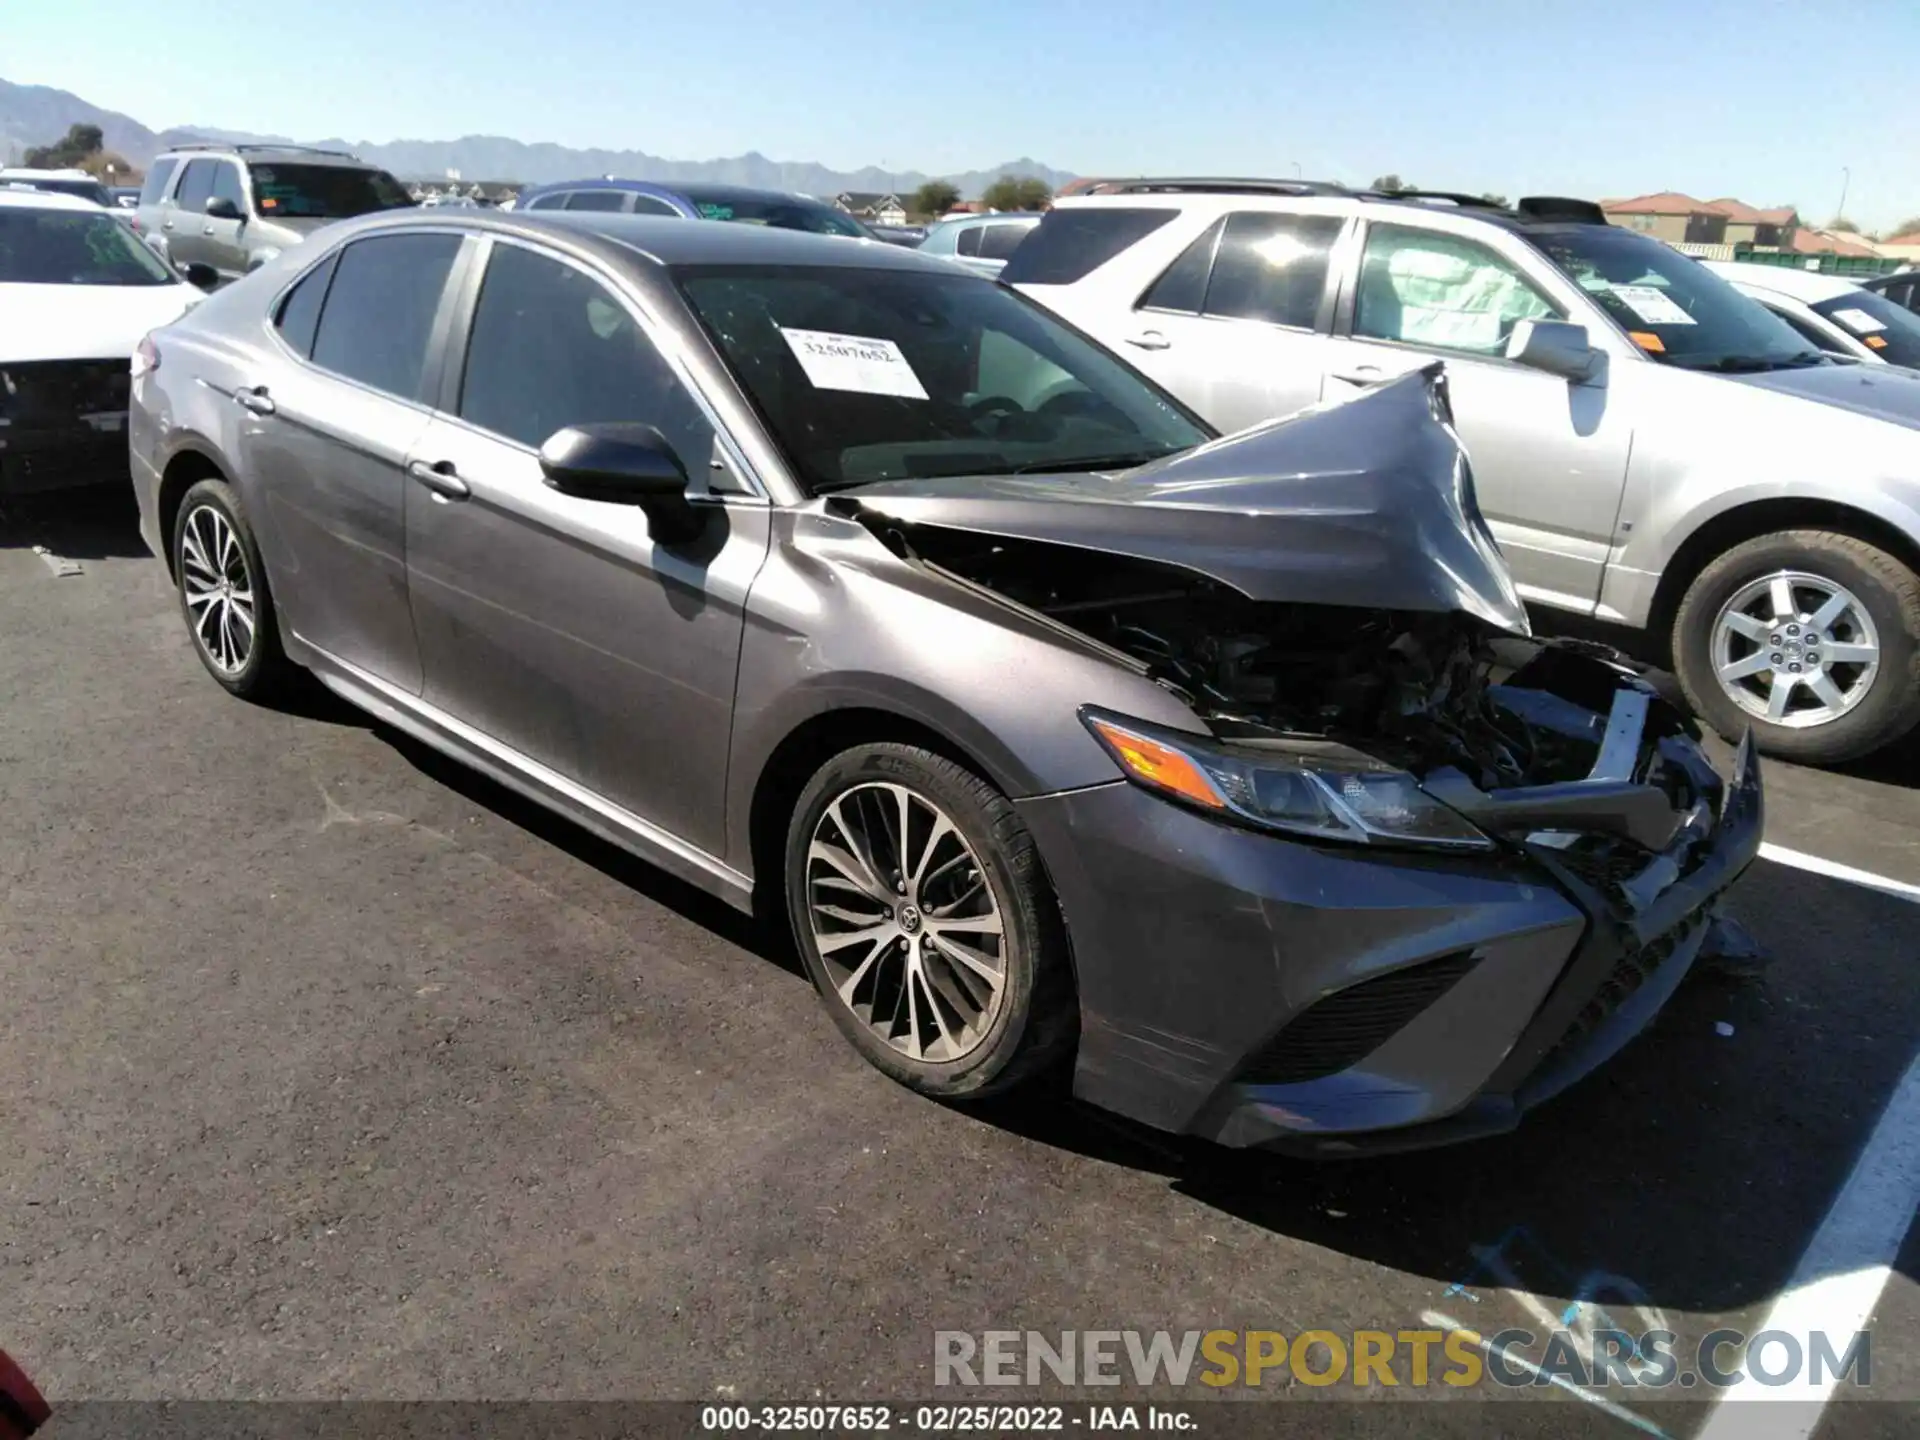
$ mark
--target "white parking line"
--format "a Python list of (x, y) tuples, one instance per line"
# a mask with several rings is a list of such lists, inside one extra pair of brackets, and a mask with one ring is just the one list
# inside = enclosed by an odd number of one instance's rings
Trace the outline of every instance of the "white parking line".
[[(1868, 1325), (1920, 1202), (1920, 1056), (1914, 1057), (1846, 1181), (1791, 1277), (1757, 1333), (1780, 1329), (1807, 1347), (1814, 1333), (1825, 1333), (1834, 1355), (1844, 1355), (1853, 1336)], [(1817, 1383), (1805, 1368), (1797, 1381), (1779, 1386), (1758, 1385), (1751, 1377), (1725, 1391), (1696, 1440), (1804, 1440), (1814, 1432), (1838, 1378), (1825, 1373)], [(1759, 1402), (1790, 1402), (1759, 1407)]]
[(1849, 866), (1770, 843), (1763, 843), (1759, 850), (1760, 858), (1851, 883), (1909, 900), (1920, 901), (1920, 886)]

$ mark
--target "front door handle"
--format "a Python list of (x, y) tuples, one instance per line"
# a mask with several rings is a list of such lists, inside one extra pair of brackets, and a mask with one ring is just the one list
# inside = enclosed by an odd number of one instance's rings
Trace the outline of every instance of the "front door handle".
[(1380, 366), (1368, 364), (1361, 364), (1342, 370), (1332, 371), (1333, 378), (1349, 383), (1363, 386), (1377, 383), (1386, 377)]
[(203, 236), (212, 236), (215, 232), (214, 227), (210, 224), (203, 229)]
[(252, 413), (265, 416), (274, 414), (277, 406), (269, 396), (265, 386), (237, 389), (233, 395), (235, 402), (245, 409)]
[(437, 498), (444, 500), (464, 500), (470, 496), (471, 490), (467, 483), (459, 477), (452, 462), (443, 460), (432, 464), (422, 461), (412, 461), (406, 466), (408, 476), (427, 487)]
[(1134, 335), (1125, 337), (1125, 343), (1146, 350), (1164, 350), (1170, 348), (1171, 343), (1163, 333), (1156, 330), (1146, 330)]

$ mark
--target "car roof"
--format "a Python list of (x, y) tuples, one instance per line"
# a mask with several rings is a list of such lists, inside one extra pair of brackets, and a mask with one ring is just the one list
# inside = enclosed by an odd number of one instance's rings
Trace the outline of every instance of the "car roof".
[(4, 181), (0, 181), (0, 205), (12, 208), (28, 208), (83, 211), (94, 214), (104, 213), (99, 205), (79, 197), (62, 193), (10, 186)]
[(98, 178), (78, 167), (60, 168), (10, 167), (0, 167), (0, 181), (11, 180), (94, 180)]
[(384, 230), (438, 227), (535, 239), (550, 237), (580, 241), (616, 262), (634, 253), (666, 265), (715, 264), (825, 266), (916, 271), (946, 276), (964, 273), (948, 261), (880, 240), (819, 234), (747, 224), (693, 224), (677, 217), (632, 215), (591, 211), (461, 210), (442, 215), (416, 206), (338, 223), (327, 232), (357, 238)]
[(242, 144), (197, 144), (174, 147), (163, 151), (159, 158), (169, 158), (184, 162), (197, 158), (237, 159), (248, 163), (305, 164), (374, 170), (381, 168), (347, 152), (289, 144), (284, 145), (246, 143)]
[(1189, 207), (1222, 212), (1227, 210), (1355, 205), (1490, 224), (1515, 233), (1542, 235), (1608, 226), (1597, 204), (1570, 197), (1524, 197), (1512, 206), (1498, 205), (1471, 195), (1432, 191), (1384, 192), (1352, 189), (1327, 182), (1250, 179), (1101, 181), (1110, 188), (1058, 197), (1054, 209)]
[(1751, 263), (1706, 261), (1706, 267), (1731, 282), (1765, 289), (1807, 302), (1817, 302), (1838, 298), (1861, 288), (1854, 280), (1790, 267)]
[(945, 217), (934, 223), (941, 226), (960, 227), (993, 223), (1030, 222), (1037, 224), (1045, 218), (1043, 212), (990, 212), (986, 213), (958, 215)]
[(614, 190), (689, 201), (723, 204), (775, 199), (789, 202), (800, 201), (816, 204), (826, 204), (817, 197), (798, 192), (717, 182), (697, 182), (686, 184), (617, 178), (598, 177), (585, 179), (544, 183), (524, 191), (522, 197), (553, 191)]

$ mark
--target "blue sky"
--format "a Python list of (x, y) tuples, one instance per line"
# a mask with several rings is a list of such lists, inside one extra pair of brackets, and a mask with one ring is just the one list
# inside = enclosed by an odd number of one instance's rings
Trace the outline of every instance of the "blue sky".
[(1434, 188), (1607, 196), (1672, 188), (1766, 205), (1795, 202), (1813, 222), (1831, 216), (1849, 167), (1848, 212), (1870, 228), (1920, 213), (1920, 6), (1911, 1), (1611, 0), (1602, 4), (1539, 0), (939, 0), (632, 3), (628, 0), (331, 0), (281, 0), (268, 7), (175, 0), (159, 6), (74, 0), (11, 0), (0, 47), (0, 77), (67, 88), (157, 128), (183, 123), (371, 141), (484, 133), (701, 159), (756, 150), (776, 158), (935, 171), (981, 168), (1024, 154), (1079, 172), (1295, 173), (1363, 183), (1386, 171)]

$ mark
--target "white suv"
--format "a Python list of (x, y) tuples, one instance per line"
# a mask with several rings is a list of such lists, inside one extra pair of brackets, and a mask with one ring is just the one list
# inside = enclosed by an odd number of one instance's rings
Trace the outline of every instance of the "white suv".
[(1336, 186), (1268, 181), (1135, 180), (1062, 200), (1008, 262), (1001, 278), (1118, 351), (1224, 431), (1283, 416), (1443, 358), (1482, 508), (1528, 601), (1648, 630), (1664, 642), (1695, 709), (1725, 735), (1750, 727), (1768, 752), (1817, 763), (1855, 758), (1899, 738), (1920, 723), (1920, 380), (1889, 368), (1836, 363), (1698, 262), (1647, 236), (1610, 225), (1590, 202), (1534, 198), (1507, 210), (1464, 195), (1354, 193)]

